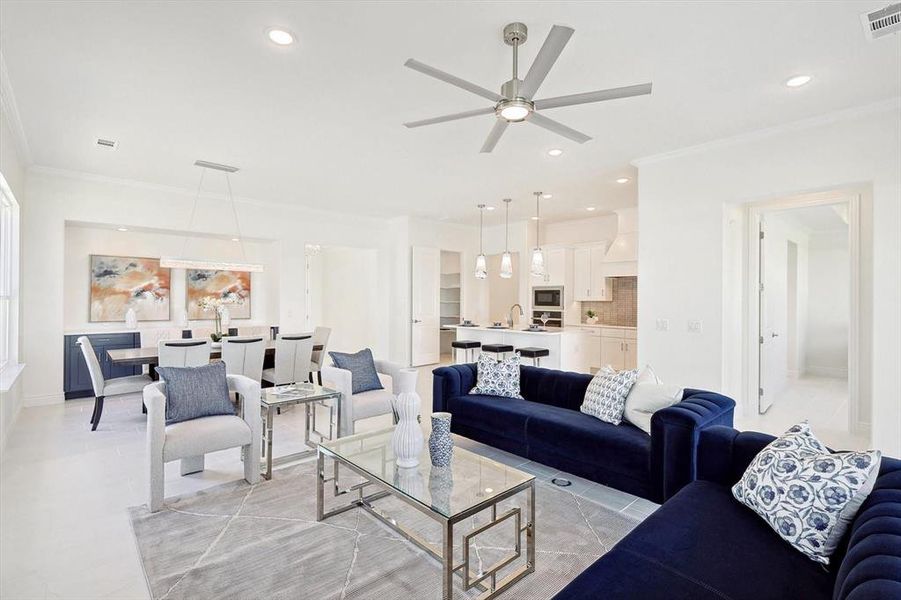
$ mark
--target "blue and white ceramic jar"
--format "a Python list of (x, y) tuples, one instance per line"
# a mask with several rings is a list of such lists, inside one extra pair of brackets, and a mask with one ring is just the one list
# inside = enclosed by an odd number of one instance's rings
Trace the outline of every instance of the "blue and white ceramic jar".
[(450, 433), (451, 413), (445, 412), (436, 412), (431, 415), (432, 429), (429, 439), (429, 449), (432, 465), (439, 467), (445, 467), (450, 465), (453, 454), (453, 441)]

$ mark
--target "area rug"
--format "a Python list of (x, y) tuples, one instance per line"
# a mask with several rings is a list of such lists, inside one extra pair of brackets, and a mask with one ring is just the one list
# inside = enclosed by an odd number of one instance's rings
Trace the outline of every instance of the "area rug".
[[(315, 461), (276, 471), (272, 480), (251, 486), (242, 481), (222, 485), (191, 495), (168, 500), (166, 509), (151, 515), (144, 506), (130, 508), (130, 517), (151, 595), (155, 600), (184, 599), (336, 599), (412, 600), (441, 598), (441, 570), (435, 560), (358, 508), (317, 523), (315, 516)], [(549, 599), (636, 526), (638, 521), (551, 485), (539, 482), (536, 488), (536, 570), (503, 594), (504, 599)], [(511, 552), (513, 527), (511, 520), (472, 539), (477, 564), (486, 568)], [(442, 533), (436, 522), (390, 496), (376, 503), (429, 541), (439, 543)], [(454, 598), (477, 598), (478, 590), (463, 591), (461, 578), (457, 577)], [(461, 560), (460, 536), (464, 527), (458, 524), (455, 548), (455, 565)], [(472, 526), (485, 522), (486, 515), (472, 517)], [(523, 502), (510, 499), (501, 509)]]

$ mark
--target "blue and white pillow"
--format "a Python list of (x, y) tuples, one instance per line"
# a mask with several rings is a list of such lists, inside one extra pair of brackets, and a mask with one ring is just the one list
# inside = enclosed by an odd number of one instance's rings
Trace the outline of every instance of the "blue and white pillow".
[(520, 375), (521, 355), (517, 353), (501, 361), (496, 360), (489, 355), (484, 353), (479, 355), (477, 366), (477, 382), (475, 387), (471, 389), (470, 394), (476, 394), (509, 397), (519, 399), (523, 399), (520, 393)]
[(612, 424), (619, 425), (622, 421), (627, 397), (639, 374), (637, 369), (618, 372), (608, 367), (597, 372), (587, 388), (580, 411)]
[(824, 564), (829, 564), (829, 560), (860, 507), (872, 490), (879, 471), (881, 453), (877, 451), (831, 453), (813, 434), (805, 421), (793, 427), (768, 445), (754, 458), (741, 478), (732, 488), (734, 497), (757, 513), (790, 545), (812, 560)]

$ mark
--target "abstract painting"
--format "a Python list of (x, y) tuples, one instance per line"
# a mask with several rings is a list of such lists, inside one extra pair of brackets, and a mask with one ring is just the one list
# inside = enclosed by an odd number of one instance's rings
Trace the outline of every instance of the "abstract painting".
[(91, 255), (90, 308), (90, 322), (107, 322), (124, 321), (128, 309), (133, 308), (139, 321), (164, 321), (170, 319), (170, 268), (161, 268), (159, 259), (147, 258)]
[(186, 299), (188, 320), (214, 319), (210, 312), (205, 312), (199, 305), (201, 299), (208, 298), (220, 301), (228, 311), (230, 319), (249, 319), (251, 315), (251, 273), (243, 271), (186, 269)]

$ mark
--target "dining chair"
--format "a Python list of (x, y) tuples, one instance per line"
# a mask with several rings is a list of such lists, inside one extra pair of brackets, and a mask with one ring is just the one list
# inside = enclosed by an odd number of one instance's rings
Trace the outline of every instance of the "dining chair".
[(311, 363), (313, 340), (310, 334), (286, 334), (278, 336), (275, 342), (275, 368), (264, 369), (262, 373), (262, 379), (274, 385), (282, 385), (307, 381), (311, 370)]
[(211, 342), (207, 340), (161, 340), (158, 344), (158, 364), (162, 367), (196, 367), (205, 365), (210, 363)]
[(99, 360), (88, 337), (80, 336), (76, 343), (81, 349), (89, 371), (95, 398), (94, 410), (90, 421), (92, 431), (97, 430), (103, 409), (105, 397), (116, 396), (141, 392), (145, 386), (153, 382), (149, 375), (144, 374), (110, 379), (105, 379)]
[(257, 382), (261, 382), (263, 369), (265, 350), (265, 341), (261, 338), (233, 338), (229, 337), (222, 340), (221, 360), (226, 364), (226, 374), (243, 375)]
[(321, 369), (326, 352), (331, 329), (326, 327), (317, 326), (314, 331), (312, 337), (314, 346), (322, 346), (317, 350), (313, 350), (311, 360), (311, 366), (310, 381), (313, 381), (313, 373), (317, 374), (319, 385), (322, 385), (322, 378)]

